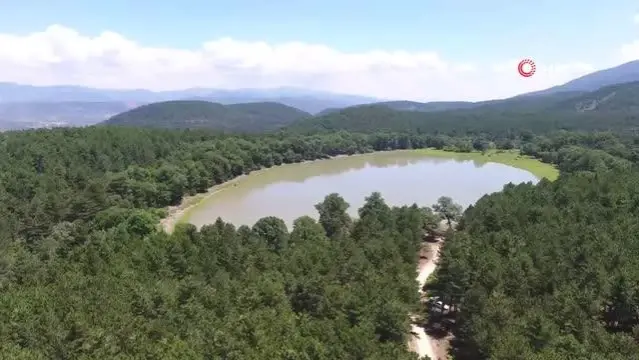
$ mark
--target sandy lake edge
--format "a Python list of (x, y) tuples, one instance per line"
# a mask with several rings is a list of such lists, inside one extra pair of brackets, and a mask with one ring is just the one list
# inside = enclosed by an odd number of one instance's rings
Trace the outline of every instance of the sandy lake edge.
[(171, 206), (167, 207), (167, 216), (160, 220), (161, 228), (168, 233), (171, 233), (176, 224), (182, 223), (185, 218), (188, 218), (188, 214), (195, 209), (205, 200), (213, 196), (239, 182), (250, 175), (255, 175), (270, 170), (286, 166), (332, 160), (343, 157), (359, 156), (373, 154), (372, 153), (365, 153), (349, 155), (339, 155), (331, 157), (313, 160), (307, 160), (300, 162), (277, 165), (270, 167), (266, 167), (253, 171), (248, 174), (243, 174), (222, 183), (212, 186), (205, 192), (184, 197), (179, 205)]

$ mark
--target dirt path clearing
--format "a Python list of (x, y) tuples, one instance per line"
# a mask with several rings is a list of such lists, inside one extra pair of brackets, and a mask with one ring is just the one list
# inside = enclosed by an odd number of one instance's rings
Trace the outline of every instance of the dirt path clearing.
[[(446, 349), (439, 344), (426, 333), (423, 327), (417, 324), (413, 323), (410, 331), (414, 334), (410, 344), (411, 351), (416, 352), (420, 357), (427, 356), (433, 360), (446, 359)], [(420, 258), (418, 269), (418, 273), (417, 280), (419, 284), (418, 290), (420, 297), (424, 296), (422, 289), (428, 278), (435, 270), (437, 265), (436, 263), (439, 256), (439, 249), (443, 240), (439, 240), (438, 242), (425, 245), (430, 247), (428, 254), (428, 258)], [(417, 318), (413, 315), (411, 318), (415, 323)]]

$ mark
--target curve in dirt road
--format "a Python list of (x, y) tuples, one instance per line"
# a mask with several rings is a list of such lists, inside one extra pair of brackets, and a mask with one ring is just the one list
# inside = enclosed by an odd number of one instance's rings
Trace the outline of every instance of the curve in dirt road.
[[(411, 330), (413, 334), (415, 334), (411, 342), (411, 349), (418, 354), (420, 358), (427, 355), (430, 359), (439, 360), (434, 350), (431, 337), (426, 333), (423, 327), (413, 323)], [(417, 280), (419, 284), (418, 291), (421, 297), (423, 294), (422, 288), (431, 274), (436, 270), (436, 262), (439, 256), (439, 249), (441, 242), (440, 240), (439, 242), (432, 244), (429, 259), (420, 259)], [(416, 317), (411, 317), (414, 322)]]

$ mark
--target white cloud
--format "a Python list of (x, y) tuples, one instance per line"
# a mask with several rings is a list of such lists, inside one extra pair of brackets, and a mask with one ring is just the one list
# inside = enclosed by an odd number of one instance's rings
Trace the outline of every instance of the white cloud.
[[(147, 47), (114, 32), (105, 32), (95, 37), (84, 36), (76, 31), (59, 25), (52, 25), (44, 31), (22, 36), (0, 33), (0, 80), (37, 85), (73, 84), (107, 88), (145, 88), (160, 90), (196, 87), (229, 88), (255, 88), (292, 86), (382, 97), (418, 100), (474, 100), (504, 97), (557, 85), (594, 70), (593, 66), (583, 63), (554, 64), (546, 59), (537, 59), (537, 72), (532, 78), (522, 78), (517, 72), (517, 60), (513, 59), (497, 64), (482, 64), (471, 61), (452, 61), (434, 51), (413, 52), (377, 50), (355, 53), (342, 52), (323, 45), (295, 42), (278, 44), (239, 41), (227, 38), (210, 41), (193, 50)], [(626, 50), (628, 56), (637, 58), (639, 43)]]
[[(629, 61), (638, 60), (639, 58), (639, 40), (637, 40), (628, 44), (624, 44), (621, 48), (621, 60), (625, 62)], [(639, 24), (639, 14), (636, 14), (634, 17), (635, 24)]]
[(639, 39), (638, 41), (634, 41), (633, 43), (623, 45), (621, 50), (622, 56), (622, 60), (625, 61), (630, 61), (639, 59)]

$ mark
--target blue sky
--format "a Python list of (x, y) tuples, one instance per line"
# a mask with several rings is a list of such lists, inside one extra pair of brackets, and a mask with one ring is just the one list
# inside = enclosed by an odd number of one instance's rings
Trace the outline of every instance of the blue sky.
[(237, 0), (227, 1), (193, 0), (172, 1), (124, 0), (95, 1), (81, 0), (3, 0), (0, 32), (25, 33), (40, 30), (55, 23), (71, 27), (84, 34), (95, 35), (104, 30), (116, 31), (147, 45), (186, 48), (194, 48), (206, 40), (222, 37), (230, 37), (241, 40), (261, 40), (269, 42), (301, 41), (326, 44), (344, 51), (358, 51), (377, 48), (410, 50), (433, 49), (454, 58), (475, 58), (488, 59), (516, 55), (536, 57), (551, 57), (558, 61), (583, 60), (598, 61), (620, 44), (632, 40), (636, 32), (630, 19), (639, 9), (638, 1), (624, 0), (605, 1), (549, 0), (518, 1), (504, 0), (465, 1), (459, 0), (438, 1), (416, 0), (391, 1), (381, 0)]
[(583, 62), (598, 68), (620, 63), (619, 51), (622, 45), (631, 43), (639, 37), (639, 28), (632, 19), (639, 11), (637, 0), (616, 0), (605, 2), (566, 0), (538, 0), (530, 1), (494, 0), (474, 1), (450, 0), (446, 1), (408, 0), (387, 1), (375, 0), (295, 0), (242, 0), (226, 1), (184, 0), (180, 1), (112, 0), (101, 2), (82, 0), (0, 0), (0, 33), (20, 36), (43, 31), (50, 25), (57, 24), (73, 29), (83, 36), (94, 37), (107, 30), (115, 32), (143, 46), (198, 50), (204, 42), (227, 37), (240, 41), (262, 41), (272, 45), (295, 41), (324, 45), (345, 53), (359, 53), (373, 50), (434, 51), (450, 62), (488, 64), (531, 56), (538, 63), (560, 63)]

